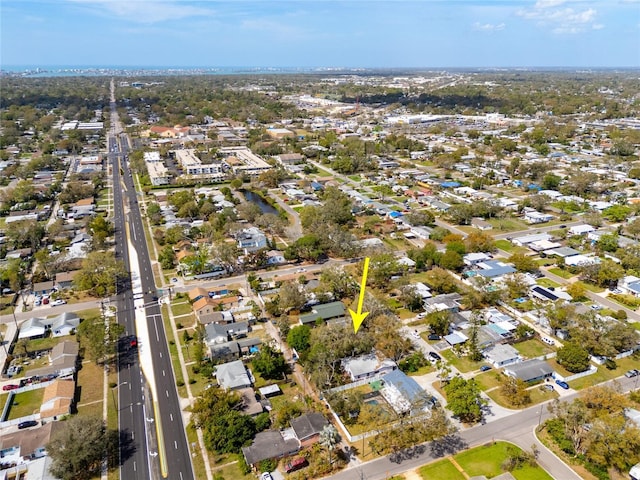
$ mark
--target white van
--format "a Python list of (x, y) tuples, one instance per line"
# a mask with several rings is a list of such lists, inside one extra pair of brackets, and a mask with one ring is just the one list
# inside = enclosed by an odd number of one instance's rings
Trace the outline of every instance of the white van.
[(547, 337), (542, 337), (542, 341), (547, 344), (553, 346), (555, 346), (555, 341)]

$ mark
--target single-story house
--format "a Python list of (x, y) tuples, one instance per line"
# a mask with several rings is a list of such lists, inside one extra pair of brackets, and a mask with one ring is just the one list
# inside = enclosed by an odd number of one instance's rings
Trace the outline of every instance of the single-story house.
[(516, 269), (512, 266), (497, 260), (492, 260), (479, 263), (476, 265), (480, 268), (474, 271), (476, 275), (491, 279), (496, 279), (503, 276), (508, 274), (515, 273)]
[(587, 224), (583, 224), (579, 225), (575, 225), (569, 228), (568, 233), (570, 235), (584, 235), (595, 230), (596, 229), (592, 226)]
[(464, 264), (468, 266), (473, 266), (480, 263), (491, 260), (492, 256), (488, 254), (480, 252), (474, 252), (472, 253), (464, 254), (463, 258)]
[(563, 258), (565, 258), (580, 254), (580, 252), (570, 247), (561, 247), (559, 248), (553, 248), (545, 251), (544, 253), (548, 256), (557, 256)]
[(56, 337), (69, 335), (75, 332), (80, 323), (80, 318), (75, 313), (69, 312), (63, 312), (63, 313), (45, 321), (50, 322), (50, 329), (53, 337)]
[(395, 410), (397, 414), (404, 414), (409, 413), (413, 415), (421, 413), (430, 409), (433, 404), (432, 398), (416, 381), (399, 370), (395, 370), (382, 376), (383, 388), (379, 391), (389, 405)]
[(471, 222), (471, 226), (478, 229), (483, 230), (490, 230), (493, 228), (492, 224), (488, 222), (481, 218), (472, 218)]
[(72, 379), (56, 380), (48, 385), (44, 389), (43, 398), (40, 409), (40, 413), (41, 419), (56, 419), (58, 417), (70, 414), (75, 396), (75, 381)]
[(520, 362), (521, 358), (519, 353), (515, 348), (510, 345), (504, 344), (496, 344), (484, 350), (483, 354), (487, 361), (492, 364), (495, 368), (499, 368), (516, 363)]
[(533, 359), (510, 365), (504, 368), (504, 373), (509, 376), (514, 378), (523, 380), (525, 382), (534, 382), (543, 380), (552, 376), (553, 372), (553, 368), (549, 364), (542, 360), (538, 359)]
[(571, 296), (565, 292), (558, 290), (552, 290), (549, 288), (538, 285), (531, 288), (531, 296), (539, 299), (543, 301), (550, 301), (554, 302), (560, 299), (570, 301), (572, 300)]
[(600, 263), (600, 258), (594, 255), (587, 255), (579, 254), (568, 257), (567, 256), (564, 260), (565, 265), (570, 266), (581, 266), (592, 265)]
[(63, 272), (57, 273), (55, 279), (55, 284), (61, 289), (67, 289), (73, 287), (73, 280), (77, 274), (78, 274), (79, 270), (73, 270), (75, 271)]
[(77, 367), (77, 359), (79, 351), (79, 344), (74, 341), (63, 341), (54, 346), (49, 355), (50, 365), (44, 367), (33, 369), (28, 371), (28, 378), (37, 377), (41, 378), (50, 375), (58, 377), (65, 377), (73, 375), (76, 371)]
[(214, 311), (210, 313), (202, 313), (198, 318), (198, 322), (203, 325), (207, 325), (211, 323), (222, 324), (227, 324), (234, 323), (235, 320), (232, 312), (228, 311)]
[(445, 341), (451, 345), (452, 346), (460, 344), (464, 344), (468, 339), (466, 335), (461, 332), (454, 332), (450, 334), (443, 337)]
[(540, 233), (536, 234), (525, 235), (513, 238), (511, 241), (514, 245), (521, 246), (526, 246), (530, 243), (537, 242), (544, 240), (550, 241), (552, 237), (549, 233)]
[[(54, 436), (65, 428), (64, 424), (60, 422), (49, 422), (37, 428), (31, 428), (23, 430), (19, 430), (9, 433), (4, 433), (0, 438), (0, 448), (5, 454), (3, 457), (3, 463), (13, 459), (17, 464), (46, 456), (46, 446)], [(12, 455), (7, 455), (8, 451), (12, 451)]]
[(341, 301), (330, 302), (330, 303), (315, 305), (310, 313), (300, 315), (299, 319), (300, 325), (313, 324), (319, 319), (326, 322), (327, 321), (333, 319), (341, 318), (345, 316), (346, 310), (344, 305)]
[(237, 323), (222, 324), (210, 323), (205, 326), (205, 342), (209, 345), (226, 343), (226, 342), (230, 341), (230, 337), (238, 337), (245, 336), (249, 333), (250, 329), (248, 322), (235, 322)]
[(51, 293), (54, 291), (54, 281), (50, 281), (40, 282), (33, 284), (32, 291), (34, 295), (43, 295)]
[(535, 210), (531, 210), (525, 212), (523, 217), (526, 222), (530, 224), (534, 224), (545, 223), (550, 221), (554, 219), (553, 215), (542, 213)]
[(307, 447), (317, 442), (322, 431), (329, 423), (322, 414), (315, 412), (311, 412), (300, 416), (291, 420), (290, 424), (297, 438), (300, 443), (301, 447)]
[(27, 320), (22, 323), (18, 335), (18, 339), (29, 338), (40, 338), (44, 336), (48, 329), (48, 326), (45, 319), (36, 317)]
[(381, 359), (374, 353), (371, 354), (348, 358), (342, 360), (342, 366), (345, 372), (348, 374), (352, 381), (357, 381), (366, 378), (382, 375), (397, 369), (397, 365), (393, 360), (386, 358)]
[(242, 447), (242, 452), (247, 464), (253, 466), (257, 466), (261, 461), (274, 458), (281, 458), (296, 454), (300, 449), (300, 443), (291, 428), (283, 431), (273, 430), (269, 430), (257, 433), (249, 447)]
[(253, 382), (250, 373), (241, 360), (238, 360), (217, 365), (215, 375), (219, 385), (226, 390), (235, 390), (253, 386)]
[(262, 404), (257, 400), (256, 395), (253, 389), (249, 387), (237, 390), (237, 392), (240, 396), (242, 400), (242, 413), (246, 415), (252, 416), (256, 416), (263, 413), (264, 409)]
[(260, 338), (244, 338), (237, 341), (230, 341), (222, 343), (213, 343), (209, 344), (210, 358), (218, 360), (226, 360), (230, 361), (241, 357), (258, 351), (258, 345), (262, 344)]

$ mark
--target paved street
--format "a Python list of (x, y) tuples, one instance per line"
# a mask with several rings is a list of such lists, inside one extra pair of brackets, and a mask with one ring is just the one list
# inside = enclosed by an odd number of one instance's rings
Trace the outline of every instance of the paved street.
[[(468, 448), (499, 440), (509, 441), (530, 452), (534, 443), (539, 451), (538, 463), (557, 480), (581, 480), (577, 474), (538, 441), (534, 434), (535, 428), (550, 416), (546, 402), (512, 414), (487, 423), (478, 425), (461, 431), (458, 435), (442, 441), (430, 442), (414, 448), (404, 454), (388, 455), (342, 471), (328, 478), (335, 480), (350, 480), (363, 478), (367, 480), (383, 480), (392, 475), (399, 474), (414, 469), (432, 461), (442, 458)], [(622, 377), (604, 384), (611, 386), (617, 384), (623, 392), (638, 389), (638, 376), (634, 379)], [(572, 401), (578, 394), (574, 393), (563, 398), (563, 401)]]

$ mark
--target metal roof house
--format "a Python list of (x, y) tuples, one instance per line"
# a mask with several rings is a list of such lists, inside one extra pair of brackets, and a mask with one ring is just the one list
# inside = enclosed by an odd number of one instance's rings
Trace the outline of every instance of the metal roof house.
[(328, 320), (344, 317), (346, 312), (344, 304), (339, 301), (323, 304), (315, 305), (310, 313), (300, 315), (299, 319), (300, 325), (313, 324), (319, 319), (326, 322)]
[(252, 386), (253, 382), (250, 373), (241, 360), (235, 361), (223, 364), (217, 366), (215, 374), (219, 385), (226, 390), (232, 389), (231, 390), (244, 388)]
[(505, 367), (504, 372), (505, 374), (514, 378), (523, 380), (525, 382), (533, 382), (543, 380), (552, 376), (553, 372), (553, 368), (543, 360), (535, 359), (525, 361)]

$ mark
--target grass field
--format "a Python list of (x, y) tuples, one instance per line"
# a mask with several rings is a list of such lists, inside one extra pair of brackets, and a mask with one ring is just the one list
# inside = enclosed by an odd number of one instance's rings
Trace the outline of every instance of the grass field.
[(184, 301), (179, 303), (175, 302), (171, 305), (172, 312), (174, 316), (185, 315), (190, 313), (194, 311), (191, 305), (188, 301)]
[(554, 349), (540, 341), (536, 339), (531, 339), (523, 342), (515, 343), (512, 346), (523, 356), (527, 358), (532, 358), (541, 356), (546, 355), (553, 352)]
[(502, 384), (501, 379), (504, 376), (496, 370), (491, 370), (478, 375), (474, 377), (481, 389), (485, 391), (499, 386)]
[(459, 371), (464, 373), (473, 371), (479, 369), (484, 363), (483, 361), (477, 362), (472, 361), (465, 357), (457, 357), (450, 349), (440, 352), (440, 355), (459, 370)]
[(536, 281), (537, 284), (547, 288), (551, 287), (556, 288), (560, 286), (561, 285), (547, 278), (541, 278)]
[(513, 251), (515, 247), (510, 241), (504, 239), (500, 239), (495, 241), (495, 244), (497, 248), (503, 250), (507, 252), (509, 252)]
[(8, 416), (8, 420), (12, 420), (36, 413), (38, 413), (44, 396), (44, 388), (40, 388), (25, 392), (19, 393), (14, 395)]
[(575, 389), (583, 389), (608, 380), (621, 376), (628, 370), (633, 368), (637, 368), (640, 361), (632, 356), (617, 360), (616, 359), (617, 368), (612, 370), (607, 369), (605, 366), (598, 366), (598, 371), (594, 374), (583, 377), (570, 382), (570, 386)]
[[(464, 474), (457, 469), (450, 459), (444, 459), (420, 468), (419, 473), (424, 480), (460, 480), (471, 477), (484, 475), (488, 478), (492, 478), (504, 472), (501, 464), (515, 451), (521, 451), (517, 446), (504, 442), (496, 442), (461, 452), (453, 457), (460, 467), (464, 470)], [(527, 466), (510, 472), (518, 480), (554, 480), (542, 468)]]
[(103, 385), (104, 373), (103, 368), (91, 362), (92, 363), (83, 363), (82, 368), (78, 371), (77, 378), (77, 390), (79, 394), (78, 403), (83, 404), (103, 399)]
[(566, 271), (556, 267), (557, 268), (550, 268), (548, 271), (553, 274), (562, 278), (567, 279), (568, 279), (574, 276), (572, 273)]
[(457, 469), (448, 459), (444, 459), (423, 467), (419, 469), (419, 473), (423, 479), (428, 480), (434, 479), (451, 480), (465, 480), (466, 477), (460, 472)]

